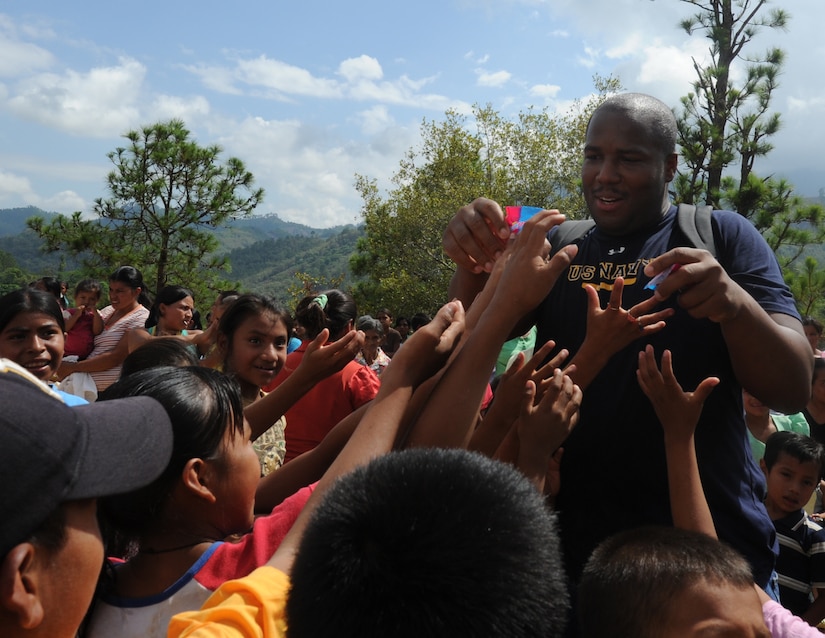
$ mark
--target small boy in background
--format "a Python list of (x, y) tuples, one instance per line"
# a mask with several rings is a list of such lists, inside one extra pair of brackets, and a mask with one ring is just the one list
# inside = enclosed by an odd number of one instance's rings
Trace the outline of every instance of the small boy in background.
[(588, 559), (580, 585), (578, 609), (583, 638), (651, 638), (665, 636), (729, 635), (756, 638), (813, 638), (822, 634), (773, 600), (751, 580), (748, 588), (746, 561), (717, 540), (714, 523), (701, 484), (694, 442), (695, 429), (705, 400), (719, 379), (708, 377), (692, 392), (684, 392), (674, 376), (670, 351), (663, 352), (661, 368), (657, 365), (652, 347), (648, 345), (640, 355), (637, 376), (643, 391), (650, 400), (663, 427), (668, 470), (669, 492), (674, 528), (649, 528), (626, 531), (603, 542)]
[[(810, 518), (804, 509), (818, 484), (825, 462), (825, 447), (809, 437), (790, 431), (773, 433), (767, 440), (765, 454), (760, 464), (766, 476), (767, 488), (766, 508), (776, 528), (780, 548), (776, 568), (779, 578), (780, 600), (785, 607), (811, 624), (816, 626), (825, 616), (825, 529)], [(814, 589), (817, 595), (815, 600), (811, 599)]]
[(77, 284), (74, 297), (76, 307), (68, 309), (69, 315), (66, 319), (66, 335), (64, 357), (75, 356), (79, 360), (85, 359), (93, 350), (95, 336), (101, 333), (104, 328), (104, 323), (96, 308), (101, 296), (101, 287), (98, 281), (90, 279), (84, 279)]

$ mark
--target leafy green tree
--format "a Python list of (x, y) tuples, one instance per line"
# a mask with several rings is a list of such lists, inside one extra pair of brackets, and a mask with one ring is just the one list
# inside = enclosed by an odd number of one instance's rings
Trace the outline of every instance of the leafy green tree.
[(800, 314), (812, 316), (821, 319), (825, 316), (825, 271), (819, 268), (817, 260), (812, 257), (807, 257), (802, 264), (792, 271), (786, 271), (785, 278), (795, 299)]
[[(718, 208), (730, 208), (751, 220), (786, 264), (792, 263), (807, 245), (825, 240), (825, 211), (822, 207), (809, 205), (793, 193), (793, 187), (785, 180), (759, 177), (754, 171), (755, 162), (773, 149), (769, 139), (780, 129), (780, 115), (770, 110), (770, 102), (778, 83), (784, 56), (780, 49), (772, 48), (757, 56), (744, 50), (762, 29), (784, 29), (790, 17), (782, 9), (766, 10), (767, 0), (681, 0), (699, 9), (697, 13), (679, 25), (690, 35), (701, 31), (710, 41), (710, 63), (705, 67), (694, 61), (696, 79), (692, 84), (693, 91), (682, 98), (678, 124), (683, 168), (674, 182), (678, 200), (690, 203), (704, 201)], [(739, 62), (743, 67), (741, 83), (734, 82), (733, 66)], [(732, 175), (728, 169), (736, 165), (739, 171)]]
[(33, 275), (22, 270), (13, 256), (4, 250), (0, 250), (0, 296), (4, 295), (20, 288), (26, 285), (35, 278)]
[[(776, 47), (757, 57), (745, 57), (743, 50), (763, 28), (777, 29), (786, 27), (788, 14), (778, 9), (767, 14), (759, 12), (769, 0), (681, 0), (698, 8), (698, 12), (680, 23), (681, 28), (690, 35), (701, 31), (710, 41), (710, 63), (704, 67), (694, 60), (696, 78), (692, 84), (693, 91), (682, 99), (682, 112), (678, 122), (683, 160), (687, 168), (676, 183), (681, 200), (691, 203), (703, 200), (718, 207), (721, 199), (723, 172), (737, 160), (740, 167), (738, 182), (745, 184), (757, 158), (765, 155), (773, 148), (768, 140), (780, 127), (780, 115), (769, 111), (770, 102), (783, 63), (783, 52)], [(744, 79), (737, 85), (731, 76), (737, 60), (744, 65)], [(739, 211), (749, 218), (751, 209)]]
[(250, 215), (263, 198), (263, 189), (253, 188), (254, 178), (240, 159), (232, 157), (220, 162), (221, 147), (214, 145), (203, 147), (192, 140), (182, 121), (173, 120), (126, 132), (127, 145), (107, 154), (115, 168), (107, 177), (109, 197), (96, 199), (94, 209), (98, 219), (84, 219), (79, 211), (68, 217), (60, 216), (47, 223), (37, 216), (26, 223), (44, 240), (46, 251), (64, 250), (79, 256), (87, 274), (104, 280), (113, 269), (123, 264), (134, 265), (142, 271), (152, 294), (168, 283), (184, 285), (193, 289), (199, 298), (209, 298), (207, 292), (233, 286), (222, 278), (228, 270), (226, 258), (214, 256), (219, 243), (207, 229), (218, 227), (233, 219)]
[(479, 196), (488, 197), (504, 204), (531, 205), (563, 210), (573, 218), (582, 216), (585, 207), (580, 191), (581, 148), (589, 115), (607, 94), (621, 88), (618, 80), (595, 78), (598, 95), (585, 102), (578, 102), (565, 114), (554, 114), (545, 109), (528, 109), (511, 122), (490, 107), (474, 107), (471, 118), (449, 110), (441, 122), (423, 122), (421, 148), (409, 150), (393, 178), (394, 188), (383, 199), (374, 180), (364, 176), (357, 176), (356, 186), (362, 197), (365, 232), (351, 261), (352, 272), (361, 278), (355, 285), (354, 293), (359, 306), (368, 308), (389, 307), (397, 314), (408, 316), (420, 311), (432, 313), (444, 302), (454, 265), (441, 251), (441, 238), (448, 221), (459, 207)]

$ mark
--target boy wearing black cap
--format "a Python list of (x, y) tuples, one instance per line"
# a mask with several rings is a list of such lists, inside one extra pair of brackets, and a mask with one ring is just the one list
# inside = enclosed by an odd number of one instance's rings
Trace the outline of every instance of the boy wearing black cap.
[(70, 408), (22, 367), (0, 358), (0, 484), (5, 489), (0, 503), (0, 635), (7, 637), (28, 636), (74, 637), (92, 598), (103, 561), (103, 547), (96, 516), (96, 498), (136, 489), (154, 479), (167, 465), (172, 447), (171, 425), (163, 407), (152, 398), (140, 397)]

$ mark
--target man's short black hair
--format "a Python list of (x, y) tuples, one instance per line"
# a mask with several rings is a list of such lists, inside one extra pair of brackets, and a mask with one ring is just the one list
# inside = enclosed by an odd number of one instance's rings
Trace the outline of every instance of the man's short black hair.
[(326, 636), (376, 637), (471, 636), (562, 636), (569, 605), (554, 518), (535, 489), (515, 468), (463, 450), (416, 449), (388, 454), (340, 479), (324, 498), (307, 527), (291, 572), (292, 586), (287, 603), (287, 619), (291, 638)]
[(753, 579), (748, 562), (731, 548), (705, 534), (677, 528), (657, 527), (643, 527), (618, 533), (602, 542), (589, 558), (583, 572), (578, 592), (578, 615), (582, 638), (656, 638), (667, 624), (673, 607), (680, 604), (680, 594), (697, 583), (727, 584), (739, 589), (754, 588)]
[(676, 121), (672, 111), (665, 103), (650, 95), (639, 93), (622, 93), (609, 97), (596, 108), (591, 117), (591, 121), (600, 112), (615, 112), (623, 114), (636, 121), (643, 124), (651, 133), (651, 138), (655, 140), (664, 157), (676, 153), (676, 145), (678, 133)]

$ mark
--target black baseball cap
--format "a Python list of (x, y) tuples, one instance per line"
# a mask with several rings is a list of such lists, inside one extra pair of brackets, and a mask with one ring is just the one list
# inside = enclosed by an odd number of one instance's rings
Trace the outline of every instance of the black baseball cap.
[(23, 368), (6, 359), (0, 359), (0, 491), (0, 560), (16, 545), (27, 540), (60, 504), (68, 501), (102, 497), (131, 491), (151, 482), (164, 470), (171, 456), (173, 440), (169, 417), (160, 403), (150, 397), (132, 397), (74, 407), (65, 405), (58, 395)]

